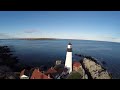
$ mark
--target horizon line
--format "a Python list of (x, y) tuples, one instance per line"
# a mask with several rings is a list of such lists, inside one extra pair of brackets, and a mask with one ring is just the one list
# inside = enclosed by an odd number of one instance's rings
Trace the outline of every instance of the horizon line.
[(21, 40), (19, 39), (23, 40), (21, 39), (27, 40), (31, 40), (29, 39), (33, 40), (31, 39), (36, 40), (42, 39), (40, 40), (44, 39), (43, 40), (47, 39), (45, 40), (49, 39), (53, 40), (57, 39), (68, 40), (82, 40), (95, 41), (107, 42), (120, 43), (120, 42), (110, 41), (98, 40), (86, 39), (75, 39), (63, 38), (0, 38), (0, 40), (12, 40), (17, 39)]

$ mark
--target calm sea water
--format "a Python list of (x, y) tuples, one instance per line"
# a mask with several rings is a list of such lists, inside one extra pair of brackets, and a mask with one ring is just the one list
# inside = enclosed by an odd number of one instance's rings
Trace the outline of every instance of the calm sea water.
[[(67, 45), (69, 41), (67, 40), (0, 40), (0, 45), (7, 45), (11, 47), (14, 52), (13, 52), (20, 60), (20, 62), (32, 65), (36, 64), (37, 65), (41, 64), (42, 63), (52, 62), (56, 60), (63, 60), (64, 62), (66, 55), (66, 51)], [(75, 53), (80, 54), (88, 55), (92, 56), (96, 58), (100, 61), (105, 61), (107, 63), (105, 67), (107, 67), (108, 71), (112, 73), (114, 79), (115, 78), (119, 78), (120, 80), (120, 43), (106, 42), (97, 41), (79, 40), (71, 40), (72, 45), (73, 49), (73, 60), (80, 60), (79, 57), (78, 57), (74, 55)]]

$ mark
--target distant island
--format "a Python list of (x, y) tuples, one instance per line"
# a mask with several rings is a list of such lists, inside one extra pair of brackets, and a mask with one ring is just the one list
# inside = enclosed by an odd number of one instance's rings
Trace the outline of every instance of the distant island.
[(79, 40), (92, 41), (97, 42), (95, 41), (99, 42), (103, 42), (114, 43), (120, 43), (120, 42), (116, 42), (108, 41), (94, 40), (90, 40), (80, 39), (69, 39), (57, 38), (6, 38), (2, 39), (2, 37), (0, 40), (70, 40), (68, 41), (73, 40)]
[[(62, 39), (62, 38), (7, 38), (6, 39), (4, 38), (4, 39), (0, 39), (0, 40), (79, 40), (79, 39)], [(81, 39), (80, 39), (81, 40)]]
[(8, 39), (0, 39), (3, 40), (57, 40), (57, 38), (10, 38)]

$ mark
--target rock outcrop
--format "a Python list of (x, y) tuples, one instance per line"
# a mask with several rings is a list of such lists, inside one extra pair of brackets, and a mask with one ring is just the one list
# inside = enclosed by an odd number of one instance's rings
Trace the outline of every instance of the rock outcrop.
[(17, 77), (15, 73), (13, 72), (12, 72), (11, 68), (7, 67), (9, 66), (2, 65), (1, 67), (0, 65), (0, 79), (17, 79)]
[(16, 76), (15, 72), (19, 72), (23, 66), (23, 65), (18, 62), (19, 59), (15, 56), (12, 56), (14, 55), (10, 53), (12, 52), (8, 46), (0, 46), (0, 79), (18, 79), (17, 74)]
[(91, 59), (84, 58), (83, 60), (83, 64), (88, 71), (91, 75), (93, 79), (111, 79), (111, 78), (107, 70), (105, 69), (99, 64), (95, 62), (93, 61), (95, 60), (89, 60)]

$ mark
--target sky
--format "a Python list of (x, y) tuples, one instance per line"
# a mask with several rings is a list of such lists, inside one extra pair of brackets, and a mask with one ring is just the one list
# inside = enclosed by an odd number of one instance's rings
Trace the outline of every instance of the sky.
[(116, 42), (120, 42), (120, 11), (0, 11), (0, 37), (1, 39), (6, 38), (52, 38), (71, 39), (77, 39), (90, 40), (109, 41)]

